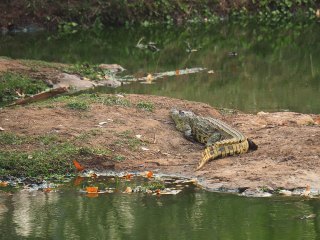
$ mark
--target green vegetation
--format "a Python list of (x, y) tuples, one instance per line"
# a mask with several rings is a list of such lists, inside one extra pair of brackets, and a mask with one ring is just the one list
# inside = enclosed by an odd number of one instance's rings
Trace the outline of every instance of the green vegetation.
[(70, 102), (66, 104), (66, 107), (73, 110), (77, 110), (84, 111), (89, 109), (89, 105), (85, 102)]
[(31, 95), (43, 91), (47, 88), (47, 85), (43, 82), (38, 80), (32, 79), (26, 76), (20, 74), (7, 72), (2, 75), (0, 75), (0, 102), (8, 102), (13, 100), (19, 98), (19, 95)]
[[(168, 0), (149, 1), (149, 0), (132, 1), (124, 0), (113, 1), (109, 0), (105, 1), (97, 1), (91, 0), (83, 1), (77, 0), (66, 3), (64, 0), (39, 0), (25, 1), (21, 0), (20, 11), (25, 12), (25, 15), (36, 20), (41, 24), (47, 26), (54, 26), (58, 28), (60, 35), (76, 33), (81, 27), (91, 26), (94, 31), (101, 29), (103, 26), (114, 25), (130, 25), (134, 23), (138, 23), (144, 26), (149, 26), (156, 23), (165, 23), (169, 24), (185, 22), (216, 22), (229, 16), (251, 17), (254, 15), (261, 19), (276, 21), (282, 18), (294, 18), (301, 15), (315, 18), (315, 10), (320, 7), (318, 1), (314, 0), (238, 0), (232, 1), (218, 0), (214, 1), (210, 0), (202, 0), (194, 1), (182, 0), (178, 1)], [(10, 1), (5, 1), (8, 3), (3, 3), (5, 10), (3, 20), (10, 17), (11, 22), (14, 15), (15, 8), (10, 7)]]
[(52, 108), (57, 106), (61, 104), (62, 103), (66, 107), (73, 110), (80, 110), (84, 111), (89, 109), (91, 104), (98, 103), (110, 106), (115, 106), (130, 107), (132, 106), (131, 102), (127, 99), (121, 96), (113, 95), (88, 94), (86, 92), (85, 94), (81, 94), (72, 96), (61, 96), (56, 98), (52, 98), (42, 102), (33, 103), (32, 105), (39, 106), (49, 107)]
[(114, 161), (121, 162), (125, 160), (126, 159), (125, 156), (119, 155), (115, 155), (113, 158)]
[(150, 102), (140, 101), (142, 102), (138, 102), (137, 104), (137, 108), (141, 109), (146, 111), (153, 112), (155, 108), (154, 104)]
[(102, 80), (106, 74), (110, 74), (111, 73), (107, 70), (100, 69), (98, 65), (89, 65), (88, 63), (84, 63), (82, 64), (73, 64), (66, 67), (61, 68), (62, 71), (72, 74), (78, 74), (89, 79), (94, 80)]
[(8, 132), (0, 132), (0, 144), (11, 145), (19, 145), (23, 144), (28, 143), (32, 140), (30, 139), (32, 138), (24, 136), (20, 135), (16, 135), (12, 133)]
[(143, 143), (140, 139), (136, 138), (133, 132), (133, 131), (128, 130), (117, 134), (118, 139), (114, 144), (121, 147), (127, 147), (131, 150), (135, 151), (136, 150), (141, 146), (143, 145)]
[[(72, 163), (72, 159), (80, 157), (88, 157), (90, 158), (96, 155), (111, 155), (111, 150), (104, 148), (91, 148), (84, 146), (82, 142), (78, 143), (77, 138), (71, 139), (65, 139), (55, 134), (48, 134), (32, 137), (21, 135), (16, 135), (12, 133), (4, 133), (0, 132), (0, 143), (1, 147), (0, 152), (0, 175), (26, 176), (30, 177), (47, 176), (53, 173), (58, 174), (66, 174), (74, 171), (74, 167)], [(12, 151), (12, 147), (17, 145), (21, 145), (21, 151)], [(88, 134), (94, 134), (93, 132), (89, 131)]]
[(161, 190), (165, 189), (165, 184), (161, 181), (150, 181), (152, 182), (147, 182), (142, 186), (145, 187), (146, 189), (153, 190), (157, 190), (157, 189)]

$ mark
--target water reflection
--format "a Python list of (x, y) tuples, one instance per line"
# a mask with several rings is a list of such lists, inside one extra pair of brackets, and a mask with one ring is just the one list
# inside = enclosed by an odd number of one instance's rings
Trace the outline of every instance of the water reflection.
[[(20, 192), (10, 196), (1, 196), (1, 203), (6, 210), (0, 214), (1, 239), (33, 239), (37, 238), (50, 239), (182, 239), (286, 239), (318, 239), (319, 233), (320, 201), (286, 198), (256, 199), (239, 197), (232, 195), (219, 194), (196, 191), (183, 192), (175, 196), (154, 196), (142, 194), (111, 194), (101, 195), (97, 198), (89, 198), (74, 191), (65, 191), (60, 193), (26, 192)], [(301, 219), (301, 217), (310, 215), (316, 214), (315, 218)]]
[[(194, 25), (165, 29), (159, 25), (149, 28), (137, 27), (129, 29), (120, 28), (116, 29), (108, 29), (100, 32), (86, 31), (71, 35), (64, 35), (44, 33), (25, 35), (8, 35), (0, 37), (0, 54), (16, 58), (25, 58), (74, 63), (78, 62), (101, 63), (118, 63), (127, 69), (127, 74), (133, 74), (137, 76), (145, 76), (149, 73), (161, 72), (194, 67), (206, 67), (208, 71), (213, 70), (213, 74), (199, 74), (187, 76), (172, 77), (150, 85), (136, 84), (132, 86), (127, 86), (116, 91), (163, 95), (204, 102), (218, 107), (237, 108), (248, 112), (288, 110), (303, 112), (320, 113), (320, 103), (318, 99), (320, 91), (320, 49), (318, 25), (307, 23), (290, 23), (280, 26), (266, 26), (261, 24), (251, 23), (241, 25), (237, 23), (226, 23), (219, 25)], [(135, 45), (142, 36), (147, 41), (156, 42), (161, 50), (157, 52), (138, 49)], [(199, 51), (189, 53), (187, 43)], [(230, 55), (229, 52), (237, 52), (236, 56)], [(98, 91), (107, 91), (105, 88)]]

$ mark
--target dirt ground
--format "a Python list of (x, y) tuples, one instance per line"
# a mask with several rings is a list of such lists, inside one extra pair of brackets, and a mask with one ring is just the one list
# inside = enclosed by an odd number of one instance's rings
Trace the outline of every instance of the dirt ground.
[[(230, 189), (241, 188), (252, 188), (264, 186), (274, 188), (282, 187), (288, 189), (309, 186), (316, 189), (320, 189), (320, 136), (319, 115), (307, 115), (287, 112), (275, 113), (259, 113), (255, 115), (239, 113), (223, 114), (206, 104), (164, 97), (141, 95), (127, 95), (123, 97), (134, 104), (143, 101), (153, 103), (155, 107), (154, 111), (150, 112), (131, 107), (119, 106), (108, 106), (100, 104), (93, 104), (90, 109), (84, 113), (60, 107), (51, 108), (35, 106), (30, 106), (0, 109), (0, 127), (8, 132), (33, 136), (48, 133), (55, 131), (66, 137), (76, 136), (94, 129), (99, 129), (99, 134), (88, 140), (87, 145), (104, 147), (125, 156), (125, 160), (116, 164), (116, 170), (123, 171), (140, 171), (151, 170), (159, 173), (179, 175), (197, 179), (211, 189), (224, 188)], [(241, 155), (222, 158), (210, 162), (200, 171), (194, 171), (203, 150), (203, 146), (184, 139), (183, 134), (177, 131), (174, 124), (169, 115), (169, 110), (174, 107), (180, 109), (191, 110), (200, 115), (213, 117), (221, 119), (241, 131), (258, 145), (258, 150)], [(141, 135), (142, 146), (137, 149), (132, 149), (115, 145), (116, 135), (125, 131), (130, 131), (135, 135)], [(102, 159), (95, 161), (83, 161), (79, 159), (87, 168), (107, 168), (107, 159)], [(98, 125), (102, 122), (106, 124)]]

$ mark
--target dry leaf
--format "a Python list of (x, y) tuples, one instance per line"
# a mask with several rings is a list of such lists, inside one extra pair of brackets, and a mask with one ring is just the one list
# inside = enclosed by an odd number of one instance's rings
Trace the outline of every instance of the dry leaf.
[(133, 174), (128, 174), (123, 177), (127, 180), (130, 180), (132, 178)]
[(77, 170), (78, 172), (79, 170), (79, 172), (84, 170), (85, 169), (78, 161), (74, 160), (73, 159), (73, 163)]
[(176, 70), (175, 74), (176, 72), (176, 75), (180, 75), (180, 70)]
[(0, 187), (4, 187), (8, 186), (8, 182), (4, 181), (0, 181)]
[(50, 188), (43, 188), (43, 192), (48, 193), (52, 191), (54, 189)]

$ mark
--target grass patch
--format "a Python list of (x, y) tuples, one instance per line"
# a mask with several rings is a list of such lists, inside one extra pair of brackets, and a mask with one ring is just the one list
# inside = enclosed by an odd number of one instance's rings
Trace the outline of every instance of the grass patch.
[(117, 145), (123, 147), (127, 147), (131, 150), (136, 150), (141, 146), (145, 144), (139, 139), (137, 139), (132, 131), (125, 131), (118, 134), (117, 133), (118, 138), (119, 139), (115, 141), (115, 145)]
[(64, 174), (72, 172), (75, 170), (71, 159), (77, 158), (80, 156), (109, 155), (111, 150), (105, 149), (100, 149), (85, 147), (79, 147), (69, 142), (66, 143), (61, 143), (55, 144), (50, 146), (45, 149), (39, 149), (30, 152), (26, 152), (0, 151), (0, 175), (7, 175), (31, 177), (47, 176), (51, 174)]
[(86, 147), (82, 147), (80, 148), (79, 149), (79, 154), (84, 155), (110, 155), (111, 151), (108, 149), (101, 149)]
[(34, 94), (38, 93), (47, 89), (47, 85), (43, 82), (39, 80), (36, 80), (20, 74), (14, 73), (9, 73), (7, 72), (0, 76), (0, 101), (5, 102), (9, 102), (14, 100), (20, 98), (19, 94), (31, 95)]
[(56, 144), (56, 143), (61, 141), (57, 135), (55, 134), (48, 134), (42, 135), (35, 137), (20, 135), (8, 132), (0, 132), (0, 144), (5, 145), (14, 145), (31, 144), (35, 144), (39, 143), (41, 145), (47, 145)]
[(127, 158), (125, 156), (121, 155), (115, 155), (113, 158), (114, 161), (121, 162), (125, 160)]
[(82, 94), (74, 96), (62, 96), (35, 103), (32, 103), (32, 105), (37, 106), (49, 107), (51, 108), (56, 106), (60, 103), (64, 103), (68, 108), (78, 110), (88, 110), (90, 104), (97, 103), (103, 104), (109, 106), (114, 106), (131, 107), (132, 105), (130, 101), (122, 97), (121, 97), (110, 95), (89, 94), (85, 93), (87, 94)]
[(130, 107), (132, 105), (129, 100), (126, 99), (122, 97), (112, 96), (109, 96), (101, 98), (101, 102), (106, 105), (113, 106), (115, 105), (118, 106)]
[(150, 102), (140, 101), (142, 102), (138, 102), (137, 104), (137, 108), (141, 109), (145, 111), (153, 112), (155, 108), (154, 104)]
[(31, 138), (26, 136), (18, 135), (8, 132), (0, 132), (0, 144), (7, 145), (19, 145), (31, 142), (32, 140)]
[(65, 105), (65, 106), (70, 109), (74, 110), (85, 111), (89, 109), (90, 107), (88, 103), (84, 102), (70, 102)]
[(55, 134), (44, 134), (46, 135), (38, 136), (36, 139), (40, 144), (45, 145), (49, 145), (54, 144), (61, 141), (61, 139), (59, 139), (59, 137)]
[(90, 65), (87, 63), (83, 63), (85, 64), (74, 64), (63, 68), (63, 71), (70, 74), (78, 74), (84, 77), (88, 78), (92, 80), (100, 80), (104, 79), (104, 76), (109, 73), (110, 75), (110, 72), (106, 70), (101, 69), (98, 65)]
[(155, 190), (159, 189), (161, 190), (165, 189), (165, 184), (163, 182), (159, 181), (153, 181), (151, 182), (145, 182), (147, 183), (143, 184), (143, 188), (144, 187), (147, 189), (151, 190)]

